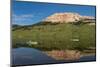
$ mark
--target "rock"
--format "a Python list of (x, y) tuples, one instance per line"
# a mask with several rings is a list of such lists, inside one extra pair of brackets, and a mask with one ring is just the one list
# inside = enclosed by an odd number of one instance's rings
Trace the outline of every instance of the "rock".
[(29, 40), (31, 41), (26, 42), (29, 46), (36, 45), (39, 43), (37, 41), (33, 41)]
[(95, 20), (95, 18), (91, 16), (83, 16), (77, 13), (66, 12), (64, 13), (55, 13), (49, 16), (42, 21), (54, 23), (64, 23), (77, 22), (81, 20), (89, 21), (87, 20), (91, 21), (89, 20)]

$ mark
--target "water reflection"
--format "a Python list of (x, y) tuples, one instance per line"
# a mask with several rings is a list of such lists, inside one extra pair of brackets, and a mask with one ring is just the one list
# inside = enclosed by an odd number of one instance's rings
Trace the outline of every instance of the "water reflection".
[(12, 64), (15, 65), (23, 65), (36, 64), (44, 64), (45, 63), (54, 62), (54, 59), (46, 55), (40, 51), (32, 48), (28, 48), (22, 47), (21, 48), (17, 48), (12, 50), (12, 58), (13, 56), (12, 60)]
[(92, 55), (94, 56), (85, 56), (80, 58), (80, 60), (71, 61), (61, 60), (56, 60), (48, 56), (42, 52), (38, 50), (33, 48), (29, 48), (21, 47), (22, 48), (18, 48), (12, 49), (12, 65), (29, 65), (33, 64), (31, 65), (43, 64), (56, 63), (65, 63), (74, 62), (78, 62), (91, 61), (95, 61), (96, 60), (96, 56)]

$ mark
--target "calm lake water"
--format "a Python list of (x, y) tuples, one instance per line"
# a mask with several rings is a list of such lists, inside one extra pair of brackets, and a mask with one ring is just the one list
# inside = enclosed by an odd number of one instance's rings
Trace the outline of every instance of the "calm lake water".
[(54, 59), (48, 56), (40, 51), (36, 49), (30, 48), (20, 47), (22, 48), (18, 48), (12, 49), (12, 65), (32, 65), (43, 64), (56, 63), (65, 63), (74, 62), (78, 62), (91, 61), (95, 61), (96, 60), (96, 56), (92, 55), (94, 56), (85, 56), (80, 58), (80, 60), (72, 61), (68, 61), (64, 60), (60, 61)]

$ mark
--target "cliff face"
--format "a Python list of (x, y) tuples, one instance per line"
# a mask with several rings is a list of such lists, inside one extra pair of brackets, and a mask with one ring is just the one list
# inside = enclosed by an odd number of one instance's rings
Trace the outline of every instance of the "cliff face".
[(66, 13), (55, 13), (43, 20), (44, 21), (55, 23), (63, 23), (76, 22), (82, 20), (92, 20), (96, 18), (89, 16), (83, 16), (77, 13), (70, 13), (64, 12)]

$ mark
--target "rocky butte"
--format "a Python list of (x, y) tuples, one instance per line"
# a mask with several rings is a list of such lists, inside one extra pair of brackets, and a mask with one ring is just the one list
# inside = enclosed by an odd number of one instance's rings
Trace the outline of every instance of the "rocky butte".
[(55, 13), (47, 17), (42, 21), (46, 22), (57, 23), (65, 23), (76, 22), (80, 21), (89, 22), (95, 22), (95, 17), (89, 16), (83, 16), (77, 13), (65, 12), (63, 13)]

